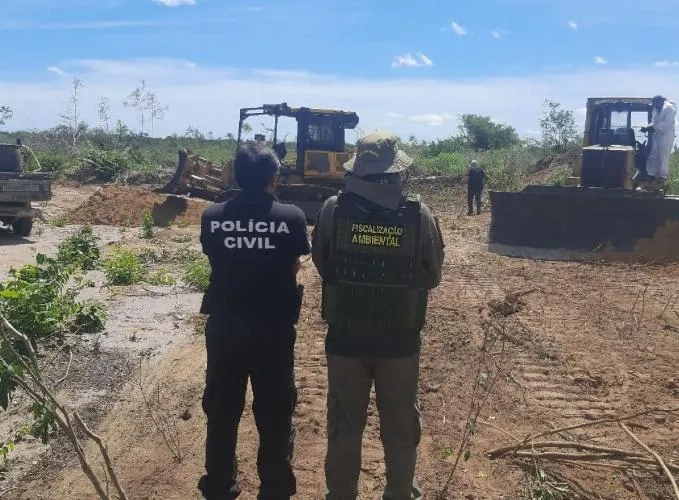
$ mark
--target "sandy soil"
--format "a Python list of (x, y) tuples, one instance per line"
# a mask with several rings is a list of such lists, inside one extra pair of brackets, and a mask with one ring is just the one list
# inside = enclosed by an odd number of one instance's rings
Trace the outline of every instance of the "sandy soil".
[[(534, 474), (532, 460), (488, 459), (486, 451), (538, 431), (661, 407), (679, 407), (679, 314), (677, 305), (679, 266), (646, 266), (535, 261), (489, 254), (486, 241), (489, 213), (467, 218), (460, 191), (440, 186), (422, 190), (439, 216), (447, 247), (443, 283), (433, 294), (424, 335), (420, 391), (425, 420), (417, 473), (427, 498), (435, 498), (449, 475), (471, 404), (486, 319), (509, 292), (529, 291), (510, 315), (492, 321), (504, 333), (504, 351), (499, 344), (494, 345), (494, 363), (480, 370), (485, 384), (501, 368), (500, 374), (481, 412), (467, 462), (463, 459), (444, 498), (489, 499), (523, 498)], [(100, 339), (96, 364), (90, 354), (76, 357), (77, 373), (68, 379), (61, 391), (70, 391), (76, 404), (92, 409), (87, 415), (107, 442), (130, 499), (199, 499), (196, 483), (203, 469), (204, 419), (200, 406), (205, 360), (203, 341), (193, 315), (198, 309), (199, 296), (183, 288), (136, 287), (113, 292), (101, 290), (112, 312), (106, 340)], [(323, 348), (324, 327), (319, 315), (320, 285), (312, 263), (307, 260), (300, 276), (307, 289), (297, 344), (297, 378), (301, 396), (295, 419), (298, 431), (295, 467), (298, 478), (298, 499), (322, 499), (326, 384)], [(11, 462), (9, 480), (0, 483), (0, 491), (12, 488), (4, 497), (20, 499), (95, 499), (74, 458), (59, 440), (46, 449), (32, 443), (37, 453)], [(639, 468), (633, 473), (595, 463), (563, 464), (541, 459), (537, 468), (547, 474), (551, 485), (561, 482), (569, 486), (570, 498), (671, 498), (666, 478)], [(634, 433), (671, 463), (679, 464), (679, 415), (675, 414), (641, 416), (630, 424)], [(385, 480), (377, 412), (372, 408), (365, 436), (360, 499), (379, 500)], [(257, 483), (255, 460), (257, 435), (250, 409), (246, 408), (240, 431), (239, 451), (244, 499), (255, 499)], [(611, 424), (564, 432), (550, 439), (574, 440), (639, 451), (619, 427)], [(176, 460), (152, 421), (138, 383), (140, 358), (143, 362), (142, 386), (153, 395), (157, 387), (163, 413), (174, 421), (177, 429), (165, 434), (178, 437), (181, 461)], [(68, 228), (44, 228), (43, 235), (31, 237), (31, 243), (4, 246), (0, 272), (6, 270), (6, 262), (28, 262), (32, 257), (29, 247), (53, 248)], [(196, 242), (197, 226), (161, 230), (156, 245), (176, 246), (190, 235)], [(107, 238), (135, 247), (148, 244), (108, 226), (96, 229)], [(152, 414), (158, 415), (159, 407), (152, 405)], [(91, 342), (83, 351), (91, 354)]]

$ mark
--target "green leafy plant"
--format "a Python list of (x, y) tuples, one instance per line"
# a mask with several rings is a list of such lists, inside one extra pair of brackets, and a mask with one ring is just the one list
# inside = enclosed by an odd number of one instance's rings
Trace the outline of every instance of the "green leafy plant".
[(165, 286), (172, 285), (176, 284), (176, 279), (169, 271), (161, 269), (151, 274), (147, 280), (149, 284), (159, 286)]
[(65, 227), (69, 222), (67, 218), (63, 217), (59, 217), (57, 218), (52, 219), (47, 223), (51, 226), (56, 227), (62, 228), (60, 227)]
[(153, 238), (154, 234), (154, 220), (150, 211), (146, 209), (143, 214), (142, 227), (142, 238), (148, 239)]
[(66, 284), (70, 274), (68, 267), (61, 264), (56, 260), (49, 258), (43, 254), (37, 254), (36, 259), (36, 264), (27, 265), (17, 270), (12, 270), (10, 279), (0, 285), (0, 312), (19, 328), (29, 333), (32, 339), (42, 338), (55, 334), (60, 334), (66, 331), (65, 325), (72, 312), (76, 290), (72, 289), (66, 289)]
[(128, 285), (140, 282), (144, 277), (145, 273), (145, 269), (141, 261), (137, 255), (130, 250), (118, 247), (114, 252), (112, 256), (104, 260), (103, 264), (105, 271), (107, 283), (111, 285)]
[(75, 304), (75, 311), (72, 320), (73, 325), (76, 330), (81, 333), (98, 333), (104, 329), (107, 319), (107, 312), (104, 304), (97, 301), (90, 301), (83, 303)]
[(79, 269), (86, 270), (96, 269), (100, 260), (100, 250), (98, 244), (100, 238), (94, 234), (90, 225), (84, 225), (73, 234), (60, 243), (58, 249), (57, 260), (62, 264), (75, 266)]
[(33, 422), (31, 426), (31, 435), (36, 438), (41, 440), (42, 444), (47, 444), (51, 435), (57, 430), (57, 425), (55, 415), (50, 402), (34, 402), (30, 409), (33, 415)]
[(211, 270), (208, 259), (204, 256), (201, 256), (201, 258), (195, 261), (190, 262), (185, 265), (184, 280), (185, 283), (190, 286), (201, 291), (206, 291), (210, 281)]
[[(109, 477), (121, 500), (127, 500), (127, 496), (121, 485), (108, 453), (107, 447), (100, 437), (94, 434), (76, 411), (71, 414), (58, 400), (42, 374), (36, 353), (29, 338), (18, 330), (0, 314), (0, 401), (5, 411), (16, 388), (21, 388), (32, 403), (31, 407), (32, 417), (30, 432), (44, 444), (48, 443), (53, 433), (58, 430), (64, 432), (79, 460), (81, 467), (96, 491), (98, 498), (109, 499)], [(97, 444), (105, 465), (107, 480), (104, 486), (93, 471), (75, 427), (76, 423), (87, 436), (94, 440)], [(5, 459), (14, 446), (13, 443), (3, 443), (0, 453)], [(22, 346), (24, 354), (14, 345)]]

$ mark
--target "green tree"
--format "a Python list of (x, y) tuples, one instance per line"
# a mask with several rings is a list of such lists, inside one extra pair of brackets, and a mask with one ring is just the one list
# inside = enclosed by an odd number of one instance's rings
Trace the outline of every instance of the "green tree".
[(461, 116), (460, 131), (463, 137), (470, 146), (478, 150), (486, 150), (507, 148), (515, 145), (520, 144), (520, 139), (516, 131), (513, 127), (506, 125), (494, 123), (490, 117), (471, 114), (465, 114)]
[(547, 99), (544, 103), (543, 116), (540, 123), (543, 147), (544, 146), (556, 152), (563, 152), (568, 150), (577, 140), (578, 136), (573, 111), (564, 109), (561, 104)]
[(0, 125), (3, 125), (13, 117), (13, 111), (10, 107), (6, 106), (0, 106)]

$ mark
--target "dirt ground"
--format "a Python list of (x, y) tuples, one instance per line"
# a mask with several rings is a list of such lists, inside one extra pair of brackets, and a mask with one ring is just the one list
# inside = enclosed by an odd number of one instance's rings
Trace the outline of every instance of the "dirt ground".
[[(623, 499), (672, 497), (667, 478), (644, 467), (621, 468), (597, 459), (567, 463), (546, 459), (506, 458), (488, 459), (487, 451), (520, 440), (532, 433), (650, 409), (679, 407), (679, 265), (655, 266), (538, 261), (489, 254), (486, 243), (489, 212), (468, 218), (461, 191), (442, 185), (420, 189), (439, 217), (447, 249), (442, 285), (432, 293), (427, 324), (423, 334), (420, 393), (424, 422), (417, 473), (425, 498), (437, 498), (450, 473), (468, 417), (475, 383), (492, 388), (477, 420), (468, 460), (462, 460), (443, 499), (529, 499), (528, 488), (541, 480), (540, 493), (567, 485), (569, 493), (561, 498)], [(84, 414), (107, 443), (129, 499), (199, 499), (196, 484), (203, 467), (205, 420), (200, 406), (205, 362), (204, 344), (196, 315), (201, 296), (179, 285), (172, 287), (135, 286), (114, 290), (99, 286), (93, 291), (108, 302), (111, 320), (103, 337), (86, 341), (74, 358), (72, 372), (60, 390), (75, 406), (89, 410)], [(296, 412), (297, 440), (294, 465), (298, 480), (298, 499), (322, 499), (325, 443), (325, 398), (324, 327), (319, 314), (320, 282), (311, 262), (306, 261), (299, 277), (307, 289), (298, 330), (296, 377), (299, 389), (299, 406)], [(5, 479), (0, 482), (0, 497), (16, 499), (88, 499), (96, 497), (64, 443), (57, 439), (47, 447), (31, 442), (18, 444), (33, 451), (13, 454)], [(650, 414), (628, 421), (633, 432), (671, 464), (679, 467), (679, 413)], [(377, 410), (371, 408), (364, 444), (360, 499), (379, 500), (385, 480)], [(133, 229), (124, 231), (112, 226), (94, 226), (104, 240), (138, 248), (149, 246), (176, 249), (197, 244), (198, 226), (183, 224), (163, 228), (152, 242), (140, 241)], [(1, 242), (12, 236), (0, 234), (0, 275), (14, 265), (31, 261), (36, 249), (49, 252), (72, 227), (41, 226), (27, 241)], [(257, 432), (248, 406), (238, 435), (243, 499), (255, 499), (257, 486), (256, 465)], [(643, 452), (617, 425), (599, 425), (560, 433), (545, 439), (573, 441)], [(95, 187), (58, 186), (48, 213), (51, 219), (63, 217), (88, 200)], [(174, 455), (158, 431), (149, 413), (139, 386), (156, 395), (174, 426), (167, 434), (177, 438)], [(493, 345), (492, 363), (479, 365), (483, 337), (491, 326), (504, 340)], [(527, 291), (518, 302), (500, 303), (509, 293)], [(490, 312), (504, 308), (509, 315), (493, 319), (487, 327)], [(65, 358), (54, 362), (54, 373), (63, 373)], [(9, 416), (19, 422), (21, 404), (16, 404)], [(91, 442), (87, 451), (101, 471)], [(9, 427), (0, 423), (0, 439)]]

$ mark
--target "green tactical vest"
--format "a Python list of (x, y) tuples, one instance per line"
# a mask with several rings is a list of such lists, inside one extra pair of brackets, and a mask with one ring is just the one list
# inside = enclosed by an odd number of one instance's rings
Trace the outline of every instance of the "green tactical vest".
[(428, 292), (423, 285), (423, 270), (421, 264), (421, 217), (419, 197), (408, 197), (403, 199), (400, 207), (395, 211), (369, 212), (347, 199), (348, 194), (340, 193), (333, 214), (333, 233), (330, 256), (324, 267), (324, 278), (322, 292), (322, 317), (332, 327), (357, 334), (372, 336), (418, 335), (424, 325), (427, 305)]

